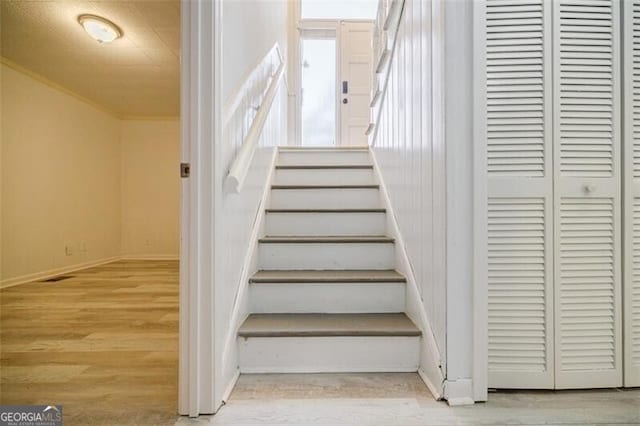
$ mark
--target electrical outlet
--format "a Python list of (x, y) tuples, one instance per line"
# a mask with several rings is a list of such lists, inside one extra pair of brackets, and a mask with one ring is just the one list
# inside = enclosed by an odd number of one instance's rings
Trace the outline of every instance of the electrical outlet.
[(65, 255), (68, 256), (72, 256), (73, 254), (73, 248), (71, 244), (67, 244), (66, 246), (65, 244)]
[(83, 253), (87, 253), (86, 242), (85, 240), (81, 240), (79, 244), (79, 251)]

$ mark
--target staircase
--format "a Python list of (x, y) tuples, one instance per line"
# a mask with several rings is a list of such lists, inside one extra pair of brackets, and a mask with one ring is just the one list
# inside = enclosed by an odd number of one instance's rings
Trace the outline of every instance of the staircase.
[(249, 280), (250, 314), (238, 331), (239, 364), (241, 373), (276, 372), (406, 372), (418, 370), (421, 332), (405, 314), (405, 278), (395, 270), (394, 239), (386, 235), (386, 216), (368, 148), (280, 148), (265, 221), (265, 236), (259, 239), (258, 257), (259, 269)]

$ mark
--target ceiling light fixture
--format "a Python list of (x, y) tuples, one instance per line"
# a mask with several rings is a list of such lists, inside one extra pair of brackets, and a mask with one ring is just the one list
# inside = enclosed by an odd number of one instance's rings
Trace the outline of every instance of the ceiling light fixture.
[(122, 36), (122, 30), (112, 22), (99, 16), (93, 15), (85, 14), (78, 17), (78, 21), (89, 35), (100, 43), (110, 43)]

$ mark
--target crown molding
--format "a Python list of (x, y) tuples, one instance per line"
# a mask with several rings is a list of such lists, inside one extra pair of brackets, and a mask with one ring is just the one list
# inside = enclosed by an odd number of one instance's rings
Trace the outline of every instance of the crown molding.
[(0, 63), (37, 81), (47, 86), (72, 97), (100, 111), (108, 114), (118, 119), (123, 119), (122, 115), (79, 94), (39, 74), (20, 65), (5, 57), (0, 56)]
[(120, 118), (123, 121), (179, 121), (181, 116), (124, 116)]
[(120, 120), (127, 121), (165, 121), (180, 120), (180, 116), (138, 116), (121, 114), (113, 110), (91, 100), (45, 77), (40, 74), (26, 68), (3, 56), (0, 56), (0, 63), (45, 85), (74, 98), (100, 111), (108, 114)]

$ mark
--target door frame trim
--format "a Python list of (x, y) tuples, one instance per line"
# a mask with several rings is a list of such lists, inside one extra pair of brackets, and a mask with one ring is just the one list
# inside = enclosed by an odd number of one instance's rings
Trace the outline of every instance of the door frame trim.
[(220, 156), (216, 154), (220, 144), (222, 115), (221, 84), (222, 41), (221, 34), (222, 2), (181, 0), (181, 162), (190, 163), (190, 177), (182, 179), (181, 185), (179, 327), (178, 414), (193, 417), (203, 414), (213, 414), (220, 407), (221, 391), (216, 383), (220, 367), (214, 342), (214, 306), (215, 297), (214, 284), (215, 199), (218, 189), (215, 184), (216, 173), (219, 168)]
[(486, 64), (486, 37), (485, 32), (486, 18), (485, 14), (486, 0), (478, 0), (473, 3), (473, 84), (473, 133), (474, 137), (473, 150), (473, 201), (473, 237), (472, 241), (473, 253), (472, 263), (473, 291), (472, 299), (473, 313), (473, 339), (472, 392), (474, 401), (486, 401), (488, 397), (488, 240), (487, 212), (488, 204), (488, 170), (485, 162), (487, 146), (486, 134), (487, 125), (486, 102), (486, 76), (484, 71)]

